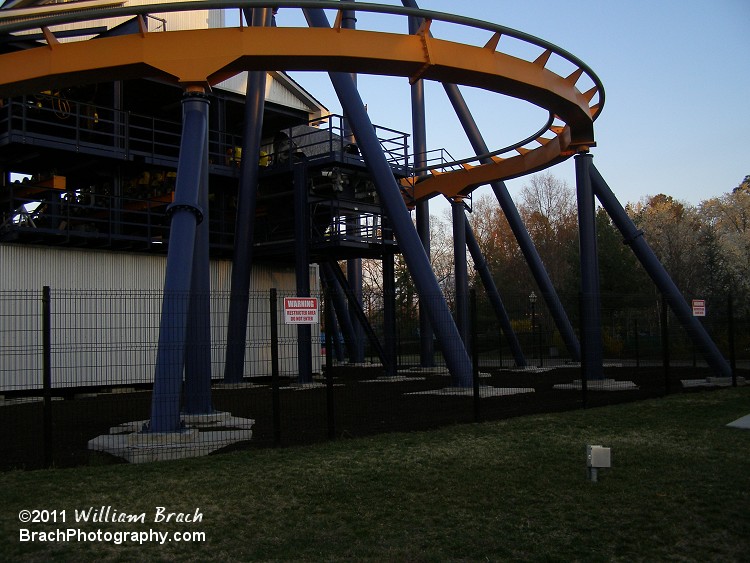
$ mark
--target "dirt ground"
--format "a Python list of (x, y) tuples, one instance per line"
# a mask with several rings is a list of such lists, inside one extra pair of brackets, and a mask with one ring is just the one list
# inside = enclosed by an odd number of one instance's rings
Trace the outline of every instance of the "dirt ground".
[[(270, 379), (254, 378), (249, 388), (214, 388), (212, 392), (213, 409), (256, 420), (252, 440), (231, 448), (249, 448), (298, 445), (324, 441), (331, 435), (338, 439), (355, 437), (385, 432), (421, 430), (476, 420), (475, 401), (470, 392), (464, 396), (421, 393), (446, 389), (451, 383), (448, 375), (433, 373), (403, 373), (403, 380), (382, 381), (382, 369), (340, 366), (333, 369), (332, 405), (333, 419), (329, 420), (328, 391), (322, 378), (315, 380), (321, 385), (302, 389), (287, 380), (280, 381), (278, 427), (274, 428), (272, 385)], [(88, 440), (109, 431), (110, 427), (125, 422), (149, 419), (152, 393), (147, 389), (131, 391), (70, 395), (51, 402), (51, 434), (45, 455), (44, 424), (44, 403), (40, 400), (17, 401), (8, 395), (0, 411), (0, 470), (40, 468), (51, 458), (55, 466), (64, 467), (89, 464), (122, 463), (118, 458), (86, 449)], [(533, 392), (480, 398), (478, 414), (481, 420), (494, 420), (534, 413), (584, 408), (584, 395), (580, 389), (557, 389), (555, 385), (572, 383), (580, 378), (580, 368), (566, 367), (540, 371), (520, 371), (482, 368), (480, 382), (484, 395), (486, 386), (497, 389), (533, 388)], [(667, 380), (663, 367), (620, 368), (605, 368), (604, 378), (634, 382), (636, 389), (599, 391), (592, 386), (585, 394), (585, 407), (593, 407), (662, 396), (667, 393)], [(668, 381), (669, 393), (706, 392), (706, 387), (683, 387), (681, 380), (704, 379), (713, 375), (709, 370), (690, 367), (670, 367)], [(750, 378), (750, 370), (738, 370), (738, 377)]]

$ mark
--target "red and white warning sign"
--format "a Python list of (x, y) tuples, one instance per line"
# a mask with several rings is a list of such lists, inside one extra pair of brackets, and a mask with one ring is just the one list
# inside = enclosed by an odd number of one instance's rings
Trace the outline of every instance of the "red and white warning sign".
[(706, 304), (705, 300), (701, 299), (692, 299), (692, 308), (693, 316), (699, 317), (698, 316), (702, 317), (706, 316)]
[(311, 297), (284, 297), (284, 308), (285, 324), (314, 324), (318, 323), (319, 315), (318, 299)]

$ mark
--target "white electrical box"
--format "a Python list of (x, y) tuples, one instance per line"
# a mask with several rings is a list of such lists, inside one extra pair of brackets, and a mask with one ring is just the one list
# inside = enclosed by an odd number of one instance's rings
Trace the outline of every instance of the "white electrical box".
[(609, 447), (605, 447), (598, 445), (587, 445), (587, 466), (594, 468), (611, 468), (611, 450)]

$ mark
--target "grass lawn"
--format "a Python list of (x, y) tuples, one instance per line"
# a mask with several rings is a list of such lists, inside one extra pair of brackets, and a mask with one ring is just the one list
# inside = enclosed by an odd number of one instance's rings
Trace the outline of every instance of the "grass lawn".
[[(0, 474), (2, 496), (0, 561), (230, 561), (302, 560), (311, 561), (533, 561), (750, 561), (750, 430), (726, 429), (725, 424), (750, 413), (750, 387), (689, 394), (589, 410), (523, 417), (499, 422), (457, 426), (429, 432), (390, 434), (307, 447), (245, 451), (186, 461), (134, 466), (120, 465)], [(22, 531), (49, 533), (56, 529), (108, 534), (131, 532), (203, 532), (206, 541), (154, 543), (99, 541), (20, 541)], [(599, 483), (588, 482), (585, 473), (585, 444), (611, 446), (613, 468), (599, 471)], [(145, 515), (144, 523), (108, 522), (75, 523), (75, 512), (110, 506), (110, 514)], [(20, 523), (19, 512), (25, 509), (57, 511), (58, 523)], [(200, 523), (155, 522), (156, 506), (171, 512), (203, 515)]]

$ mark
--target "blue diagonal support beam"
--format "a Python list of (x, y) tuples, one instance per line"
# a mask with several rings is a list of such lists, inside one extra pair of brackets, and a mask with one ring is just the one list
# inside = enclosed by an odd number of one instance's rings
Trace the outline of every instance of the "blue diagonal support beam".
[(336, 262), (333, 267), (328, 261), (319, 263), (322, 280), (327, 291), (327, 298), (331, 300), (335, 314), (335, 320), (338, 326), (326, 327), (326, 332), (330, 332), (333, 338), (333, 342), (337, 360), (342, 362), (344, 356), (339, 335), (342, 335), (344, 342), (349, 342), (354, 338), (354, 334), (346, 303), (345, 296), (331, 267), (340, 268)]
[(527, 363), (519, 342), (512, 325), (493, 278), (486, 260), (482, 253), (468, 220), (465, 222), (466, 230), (466, 243), (473, 260), (476, 269), (479, 274), (491, 305), (500, 325), (502, 330), (506, 337), (517, 367), (526, 367)]
[[(497, 181), (490, 184), (507, 219), (536, 282), (567, 348), (573, 359), (577, 361), (580, 359), (580, 345), (567, 315), (553, 286), (539, 255), (515, 206), (504, 182)], [(443, 86), (476, 154), (486, 154), (490, 152), (468, 107), (456, 84), (448, 84), (444, 83)], [(402, 0), (402, 4), (406, 7), (418, 9), (417, 0)], [(482, 163), (490, 163), (491, 159), (483, 159)]]
[[(539, 255), (504, 182), (500, 181), (489, 183), (507, 219), (527, 263), (570, 354), (575, 361), (580, 360), (580, 345), (567, 315)], [(468, 107), (456, 84), (442, 84), (476, 154), (486, 154), (490, 152)], [(482, 159), (482, 163), (492, 162), (490, 159)]]
[[(354, 292), (350, 286), (342, 270), (336, 261), (332, 260), (321, 264), (327, 269), (327, 272), (343, 291), (346, 296), (349, 306), (349, 310), (355, 312), (355, 320), (359, 323), (367, 337), (373, 350), (380, 360), (386, 371), (390, 369), (389, 357), (380, 342), (372, 326), (369, 322), (363, 309), (356, 300)], [(342, 321), (346, 321), (342, 316)]]
[(711, 367), (724, 377), (732, 377), (732, 369), (698, 319), (692, 315), (692, 311), (677, 287), (644, 238), (642, 233), (632, 221), (600, 173), (592, 163), (590, 167), (591, 180), (595, 194), (615, 225), (624, 237), (624, 242), (629, 245), (640, 262), (659, 290), (664, 296), (678, 319), (694, 342), (702, 352)]
[[(259, 171), (258, 160), (260, 149), (265, 97), (266, 71), (249, 71), (246, 90), (242, 154), (236, 216), (230, 300), (227, 334), (227, 346), (225, 362), (225, 381), (229, 383), (241, 382), (244, 375), (244, 363), (246, 348), (246, 337), (252, 262), (253, 233), (255, 220)], [(249, 19), (256, 26), (270, 24), (271, 8), (253, 9)]]
[[(432, 326), (441, 345), (446, 363), (455, 386), (468, 387), (472, 386), (472, 365), (431, 266), (404, 202), (401, 192), (383, 152), (361, 98), (354, 83), (348, 74), (337, 72), (329, 72), (330, 79), (351, 125), (384, 207), (392, 223), (395, 235), (422, 302), (427, 304)], [(313, 27), (330, 27), (327, 18), (322, 10), (305, 8), (304, 12), (309, 25)]]
[(470, 336), (470, 313), (469, 294), (468, 265), (466, 251), (466, 233), (465, 224), (467, 223), (463, 198), (455, 198), (451, 203), (454, 261), (455, 309), (457, 327), (467, 349), (471, 349)]

